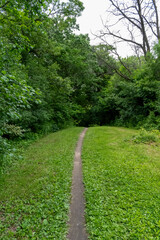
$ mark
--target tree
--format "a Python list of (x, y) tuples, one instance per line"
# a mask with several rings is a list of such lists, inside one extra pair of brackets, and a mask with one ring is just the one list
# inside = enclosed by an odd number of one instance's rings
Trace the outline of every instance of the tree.
[[(129, 1), (121, 0), (109, 0), (111, 5), (109, 10), (107, 10), (109, 20), (102, 24), (104, 24), (104, 30), (101, 31), (100, 36), (103, 40), (106, 36), (105, 40), (109, 36), (113, 37), (115, 44), (119, 42), (125, 42), (129, 44), (138, 56), (141, 52), (146, 58), (147, 53), (151, 51), (153, 42), (160, 40), (160, 34), (159, 11), (159, 5), (158, 1), (154, 0), (133, 0)], [(109, 21), (114, 19), (114, 23)]]
[(0, 89), (1, 93), (0, 102), (0, 116), (1, 120), (0, 123), (0, 127), (3, 128), (6, 123), (11, 123), (16, 121), (21, 118), (22, 110), (29, 108), (33, 102), (37, 102), (36, 97), (38, 90), (34, 89), (27, 83), (28, 77), (24, 66), (21, 60), (23, 50), (29, 51), (29, 49), (33, 47), (29, 37), (29, 33), (38, 27), (37, 18), (43, 15), (43, 11), (49, 1), (36, 1), (30, 0), (25, 2), (20, 0), (17, 1), (13, 0), (6, 1), (2, 0), (0, 6)]
[[(6, 1), (2, 0), (0, 4), (0, 45), (1, 49), (0, 60), (0, 79), (1, 89), (6, 95), (2, 94), (0, 100), (1, 105), (3, 108), (1, 119), (3, 125), (7, 122), (14, 124), (20, 125), (25, 128), (29, 128), (35, 131), (41, 130), (42, 126), (51, 121), (55, 121), (60, 124), (69, 118), (69, 112), (70, 104), (68, 100), (71, 89), (70, 84), (70, 78), (61, 76), (59, 63), (57, 63), (58, 57), (65, 50), (65, 40), (72, 32), (76, 26), (76, 17), (79, 16), (83, 8), (83, 4), (78, 0), (70, 0), (66, 1), (54, 0), (31, 0), (27, 1), (17, 0), (12, 0)], [(26, 99), (27, 94), (33, 97), (33, 92), (37, 93), (36, 89), (40, 89), (41, 105), (37, 105), (37, 101), (29, 100), (24, 107), (24, 103), (19, 105), (19, 101)], [(12, 117), (7, 118), (8, 113), (12, 111)], [(27, 88), (27, 93), (25, 92)]]
[[(72, 32), (75, 27), (74, 23), (79, 15), (83, 7), (80, 1), (69, 0), (71, 1), (60, 4), (60, 1), (54, 1), (55, 3), (51, 12), (41, 24), (33, 29), (26, 35), (29, 39), (32, 47), (29, 50), (25, 48), (22, 52), (22, 62), (25, 66), (28, 72), (29, 79), (27, 83), (34, 88), (38, 88), (42, 91), (41, 98), (41, 104), (37, 107), (36, 103), (32, 108), (23, 112), (23, 118), (21, 124), (26, 127), (31, 129), (32, 131), (36, 131), (49, 129), (51, 131), (62, 127), (67, 121), (71, 120), (71, 104), (70, 95), (72, 91), (71, 83), (72, 81), (71, 76), (71, 72), (69, 72), (69, 68), (73, 69), (74, 63), (74, 53), (69, 55), (70, 50), (69, 43), (74, 35)], [(64, 69), (65, 62), (67, 62), (67, 67)], [(54, 15), (53, 8), (55, 12)]]

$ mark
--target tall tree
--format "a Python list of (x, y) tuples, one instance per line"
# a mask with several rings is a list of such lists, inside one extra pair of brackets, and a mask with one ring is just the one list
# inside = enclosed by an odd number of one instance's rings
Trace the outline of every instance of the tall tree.
[[(152, 47), (153, 41), (160, 39), (160, 34), (159, 11), (159, 5), (158, 1), (154, 0), (133, 0), (129, 1), (121, 0), (109, 0), (111, 6), (107, 11), (108, 15), (108, 19), (106, 23), (104, 23), (104, 29), (105, 30), (101, 31), (100, 37), (104, 39), (104, 37), (112, 36), (114, 39), (114, 43), (123, 42), (129, 43), (134, 50), (136, 54), (143, 53), (146, 58), (148, 52), (150, 52)], [(115, 20), (114, 23), (110, 20)]]

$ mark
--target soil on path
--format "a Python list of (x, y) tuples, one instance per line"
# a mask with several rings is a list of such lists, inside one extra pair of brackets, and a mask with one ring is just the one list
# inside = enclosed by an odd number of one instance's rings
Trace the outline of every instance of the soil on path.
[(68, 237), (69, 240), (86, 240), (88, 239), (85, 227), (85, 223), (84, 212), (85, 206), (84, 195), (84, 189), (82, 177), (82, 168), (81, 151), (82, 147), (83, 139), (87, 130), (87, 128), (85, 128), (81, 134), (79, 138), (77, 146), (75, 152), (74, 165), (72, 181), (72, 189), (71, 193), (72, 197), (70, 209), (70, 218), (69, 225), (70, 227)]

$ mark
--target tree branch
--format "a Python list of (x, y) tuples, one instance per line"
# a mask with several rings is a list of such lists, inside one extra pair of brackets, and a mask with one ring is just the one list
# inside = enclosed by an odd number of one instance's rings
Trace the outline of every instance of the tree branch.
[(1, 6), (0, 7), (1, 8), (3, 8), (7, 5), (9, 5), (7, 4), (11, 1), (7, 1), (6, 3)]
[(123, 41), (131, 43), (136, 45), (143, 49), (143, 45), (133, 40), (129, 39), (127, 39), (118, 35), (117, 36), (114, 32), (113, 34), (108, 28), (107, 31), (108, 29), (108, 33), (106, 32), (102, 34), (106, 35), (110, 35)]
[(156, 23), (157, 33), (157, 37), (160, 41), (160, 31), (159, 20), (159, 16), (157, 7), (156, 2), (157, 1), (153, 0), (152, 1), (154, 8), (156, 16)]
[(138, 25), (133, 21), (131, 21), (133, 20), (129, 18), (131, 17), (128, 17), (125, 13), (125, 11), (123, 12), (118, 5), (115, 4), (115, 1), (111, 0), (109, 0), (112, 4), (118, 11), (118, 13), (119, 11), (121, 15), (124, 16), (125, 20), (126, 19), (140, 30), (142, 29), (138, 26), (140, 25)]
[[(115, 64), (111, 64), (109, 59), (108, 61), (106, 60), (102, 57), (101, 56), (101, 55), (97, 53), (98, 52), (94, 50), (94, 47), (92, 51), (97, 55), (100, 60), (106, 64), (106, 66), (107, 66), (113, 71), (119, 75), (119, 76), (128, 81), (131, 81), (132, 79), (126, 75), (121, 72), (117, 69)], [(120, 57), (116, 51), (114, 51), (114, 54), (116, 54), (120, 60)], [(127, 69), (124, 63), (122, 65)], [(121, 61), (122, 63), (122, 58)], [(129, 72), (129, 69), (128, 70)]]

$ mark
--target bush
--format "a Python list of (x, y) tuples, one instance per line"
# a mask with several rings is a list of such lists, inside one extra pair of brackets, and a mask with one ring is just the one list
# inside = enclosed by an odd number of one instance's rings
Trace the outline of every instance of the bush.
[(9, 139), (12, 139), (18, 137), (22, 137), (25, 130), (24, 130), (19, 126), (17, 126), (13, 124), (5, 124), (4, 127), (3, 132), (3, 136)]
[(160, 118), (159, 114), (157, 117), (154, 112), (150, 112), (150, 113), (143, 123), (140, 125), (142, 126), (146, 129), (148, 130), (152, 130), (155, 129), (160, 130)]

